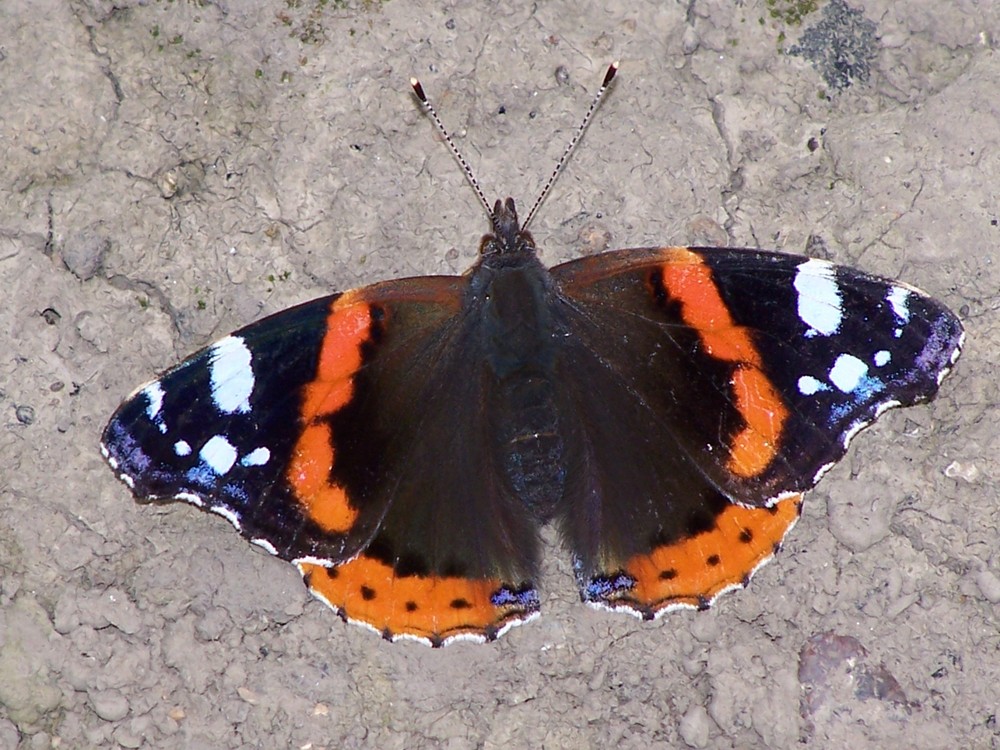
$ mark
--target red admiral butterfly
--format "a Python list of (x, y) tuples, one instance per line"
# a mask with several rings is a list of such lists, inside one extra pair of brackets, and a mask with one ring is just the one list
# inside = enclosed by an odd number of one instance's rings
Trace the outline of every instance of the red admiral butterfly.
[[(126, 399), (105, 428), (102, 448), (113, 469), (140, 499), (177, 498), (221, 514), (251, 541), (298, 566), (310, 590), (346, 619), (368, 626), (388, 639), (412, 638), (437, 646), (457, 639), (490, 640), (538, 614), (539, 527), (554, 521), (570, 550), (583, 602), (651, 619), (675, 608), (706, 608), (724, 591), (742, 586), (774, 553), (799, 516), (803, 494), (845, 453), (849, 439), (888, 408), (930, 400), (959, 354), (963, 333), (958, 318), (943, 305), (910, 286), (814, 259), (746, 249), (669, 247), (618, 250), (545, 268), (509, 197), (491, 210), (492, 232), (482, 239), (478, 263), (463, 277), (421, 277), (385, 282), (307, 302), (247, 326), (185, 360)], [(417, 82), (413, 88), (438, 122)], [(601, 94), (618, 68), (610, 67)]]

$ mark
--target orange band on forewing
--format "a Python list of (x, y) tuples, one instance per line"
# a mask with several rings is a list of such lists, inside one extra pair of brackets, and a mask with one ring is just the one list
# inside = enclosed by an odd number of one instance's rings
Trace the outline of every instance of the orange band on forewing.
[(397, 576), (391, 566), (363, 555), (351, 561), (331, 568), (302, 563), (299, 567), (314, 594), (352, 620), (364, 622), (381, 633), (393, 636), (408, 635), (437, 642), (463, 634), (484, 635), (521, 614), (493, 604), (492, 594), (502, 586), (499, 580), (478, 580), (453, 577)]
[(329, 482), (334, 458), (329, 424), (312, 424), (304, 429), (293, 453), (288, 470), (288, 477), (299, 501), (304, 507), (309, 518), (325, 531), (342, 534), (349, 530), (357, 518), (357, 511), (350, 505), (343, 487)]
[(323, 341), (315, 378), (306, 388), (302, 415), (307, 419), (334, 413), (350, 400), (353, 391), (351, 380), (362, 364), (361, 345), (369, 338), (371, 326), (370, 305), (366, 302), (353, 302), (353, 296), (348, 293), (339, 298), (333, 305), (326, 322), (327, 332)]
[(637, 581), (627, 596), (628, 600), (655, 611), (671, 606), (682, 605), (697, 607), (729, 588), (745, 584), (754, 571), (771, 557), (788, 531), (799, 517), (803, 495), (797, 494), (780, 501), (771, 508), (746, 508), (734, 505), (727, 508), (719, 515), (713, 529), (677, 543), (658, 547), (649, 554), (636, 556), (626, 563), (625, 570)]
[(354, 294), (346, 293), (333, 303), (326, 324), (327, 331), (323, 341), (314, 379), (303, 388), (301, 414), (302, 430), (292, 454), (286, 476), (297, 498), (312, 521), (325, 531), (338, 534), (347, 533), (356, 521), (359, 512), (352, 505), (343, 487), (329, 481), (336, 459), (331, 427), (322, 419), (335, 413), (350, 401), (353, 394), (353, 378), (362, 365), (361, 347), (371, 336), (371, 312), (368, 302), (356, 301)]
[(783, 425), (788, 415), (787, 409), (769, 379), (758, 369), (750, 367), (740, 367), (733, 374), (732, 383), (738, 409), (748, 425), (735, 436), (731, 444), (731, 453), (728, 465), (731, 471), (743, 477), (753, 477), (762, 472), (776, 455)]
[(673, 253), (671, 259), (662, 265), (663, 283), (670, 296), (681, 303), (682, 316), (686, 324), (697, 330), (707, 353), (717, 359), (733, 362), (743, 362), (760, 366), (759, 354), (745, 329), (735, 325), (724, 302), (719, 294), (710, 269), (697, 254), (688, 251), (678, 250)]
[(711, 270), (695, 252), (674, 249), (669, 260), (662, 265), (663, 284), (668, 294), (680, 303), (682, 320), (698, 332), (705, 352), (716, 359), (737, 364), (731, 382), (736, 407), (747, 425), (730, 442), (729, 470), (742, 477), (755, 477), (765, 470), (778, 451), (780, 437), (788, 412), (779, 394), (761, 368), (762, 361), (747, 329), (736, 325), (720, 295)]

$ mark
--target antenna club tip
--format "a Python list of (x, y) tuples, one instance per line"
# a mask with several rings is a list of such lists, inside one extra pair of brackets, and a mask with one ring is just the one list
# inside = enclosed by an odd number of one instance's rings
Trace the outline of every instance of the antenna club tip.
[(609, 65), (603, 81), (602, 86), (607, 86), (615, 78), (620, 66), (620, 62), (616, 60)]
[(414, 77), (410, 77), (410, 84), (412, 88), (417, 96), (421, 101), (426, 102), (426, 97), (421, 84), (419, 80)]

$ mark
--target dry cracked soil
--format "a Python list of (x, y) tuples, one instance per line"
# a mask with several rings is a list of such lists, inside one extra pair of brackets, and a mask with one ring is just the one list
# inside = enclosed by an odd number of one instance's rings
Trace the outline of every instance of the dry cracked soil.
[[(502, 2), (9, 0), (0, 4), (0, 598), (0, 748), (770, 748), (1000, 748), (1000, 527), (998, 409), (1000, 186), (1000, 10), (989, 3), (746, 0)], [(133, 388), (197, 348), (257, 317), (332, 291), (393, 277), (466, 271), (486, 226), (481, 207), (409, 91), (409, 76), (419, 75), (489, 195), (533, 200), (577, 124), (608, 63), (617, 58), (622, 73), (532, 228), (548, 264), (607, 248), (677, 243), (748, 246), (814, 254), (923, 287), (959, 312), (968, 331), (965, 353), (933, 404), (887, 413), (806, 498), (804, 516), (777, 557), (743, 590), (701, 613), (679, 612), (649, 624), (580, 606), (565, 554), (549, 533), (542, 587), (543, 617), (490, 644), (440, 648), (388, 643), (343, 622), (307, 594), (294, 568), (249, 546), (225, 521), (183, 504), (137, 504), (99, 456), (98, 438), (113, 409)]]

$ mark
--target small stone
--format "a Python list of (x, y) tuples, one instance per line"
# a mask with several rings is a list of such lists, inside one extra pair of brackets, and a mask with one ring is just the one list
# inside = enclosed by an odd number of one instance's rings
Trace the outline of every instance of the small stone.
[(683, 54), (688, 55), (692, 54), (700, 47), (700, 36), (693, 26), (687, 26), (682, 36), (682, 48)]
[(16, 726), (11, 722), (5, 718), (0, 717), (0, 746), (13, 748), (18, 746), (19, 739), (19, 733)]
[(99, 227), (87, 229), (77, 233), (66, 239), (60, 251), (63, 262), (67, 269), (80, 279), (85, 281), (96, 275), (103, 265), (104, 260), (111, 247), (111, 241), (107, 235)]
[(93, 691), (90, 695), (91, 704), (95, 713), (102, 719), (106, 721), (120, 721), (128, 715), (129, 709), (128, 701), (122, 694), (115, 690), (104, 690), (102, 691)]
[(218, 607), (211, 607), (199, 619), (195, 625), (195, 632), (199, 638), (204, 641), (213, 641), (219, 639), (226, 630), (230, 627), (231, 623), (228, 613), (224, 608)]
[(690, 708), (682, 718), (678, 729), (681, 736), (687, 746), (697, 748), (704, 748), (708, 746), (711, 719), (703, 706), (695, 705)]
[(179, 176), (176, 170), (172, 169), (167, 169), (156, 175), (155, 181), (162, 197), (166, 199), (172, 198), (177, 194), (179, 186)]
[(56, 603), (53, 615), (53, 623), (55, 631), (63, 635), (66, 635), (72, 632), (80, 626), (80, 622), (77, 598), (71, 593), (64, 593)]
[(578, 242), (581, 255), (593, 255), (607, 250), (610, 244), (612, 237), (610, 232), (599, 222), (594, 222), (588, 224), (581, 229), (578, 236)]
[(139, 735), (127, 728), (123, 727), (119, 727), (114, 733), (114, 739), (122, 748), (138, 748), (142, 746), (143, 742), (143, 738)]
[(959, 478), (969, 483), (975, 482), (979, 477), (980, 472), (976, 464), (954, 461), (945, 468), (944, 475), (950, 478)]
[(32, 406), (23, 405), (16, 407), (15, 412), (16, 419), (22, 424), (27, 425), (33, 424), (35, 420), (35, 411)]
[(102, 596), (104, 604), (103, 612), (108, 622), (122, 632), (130, 635), (138, 632), (142, 627), (140, 615), (136, 607), (125, 593), (117, 589), (108, 589)]
[(991, 571), (984, 569), (977, 574), (975, 578), (976, 583), (982, 594), (990, 603), (995, 604), (1000, 603), (1000, 579)]

